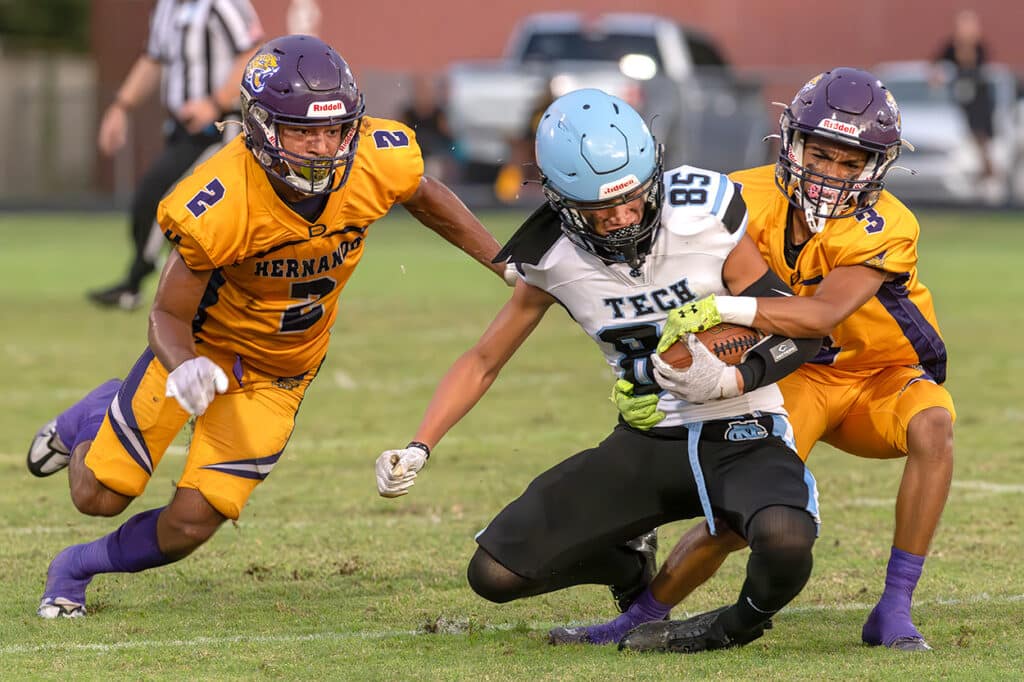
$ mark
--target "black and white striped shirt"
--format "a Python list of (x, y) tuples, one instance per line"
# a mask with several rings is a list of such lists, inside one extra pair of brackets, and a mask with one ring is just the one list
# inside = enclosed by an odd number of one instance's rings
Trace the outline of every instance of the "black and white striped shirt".
[(262, 37), (262, 28), (255, 11), (249, 0), (158, 0), (151, 16), (147, 55), (163, 65), (161, 91), (162, 101), (172, 116), (187, 100), (208, 97), (221, 87), (231, 72), (233, 63), (238, 55), (253, 48)]

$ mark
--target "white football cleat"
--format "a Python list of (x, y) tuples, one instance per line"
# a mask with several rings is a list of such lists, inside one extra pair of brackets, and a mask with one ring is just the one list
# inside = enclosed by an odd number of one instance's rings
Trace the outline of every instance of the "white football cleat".
[(36, 614), (45, 619), (68, 618), (80, 618), (86, 616), (86, 609), (84, 604), (77, 603), (61, 597), (54, 598), (43, 598)]
[(56, 431), (56, 418), (41, 428), (33, 440), (27, 455), (27, 467), (34, 476), (41, 477), (49, 476), (68, 466), (70, 459), (70, 452), (68, 448), (61, 440)]

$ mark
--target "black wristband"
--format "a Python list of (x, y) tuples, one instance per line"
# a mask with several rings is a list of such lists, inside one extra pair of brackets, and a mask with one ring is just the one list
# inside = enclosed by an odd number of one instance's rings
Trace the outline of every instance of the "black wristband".
[(414, 447), (418, 448), (424, 451), (426, 455), (426, 459), (429, 459), (430, 455), (430, 448), (425, 444), (421, 442), (417, 441), (412, 441), (408, 443), (407, 448)]

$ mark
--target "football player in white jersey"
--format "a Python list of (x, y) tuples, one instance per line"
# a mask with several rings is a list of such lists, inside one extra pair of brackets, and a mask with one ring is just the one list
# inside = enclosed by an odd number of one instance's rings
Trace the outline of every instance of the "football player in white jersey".
[(378, 490), (384, 498), (406, 495), (436, 444), (482, 397), (501, 369), (553, 304), (560, 304), (599, 346), (619, 381), (618, 394), (651, 396), (638, 408), (659, 424), (646, 430), (620, 422), (601, 443), (577, 453), (537, 477), (520, 497), (508, 504), (476, 539), (479, 545), (467, 569), (470, 586), (482, 597), (499, 603), (586, 583), (611, 585), (624, 611), (615, 622), (592, 628), (557, 628), (550, 633), (551, 643), (612, 643), (639, 622), (666, 617), (670, 607), (655, 600), (647, 586), (654, 565), (650, 545), (626, 544), (669, 521), (704, 516), (713, 531), (716, 519), (744, 538), (751, 548), (747, 577), (736, 603), (694, 618), (687, 645), (690, 652), (736, 646), (760, 637), (770, 618), (800, 592), (810, 573), (818, 524), (815, 480), (797, 455), (776, 380), (812, 357), (822, 341), (769, 337), (753, 348), (739, 366), (727, 366), (690, 336), (693, 363), (688, 370), (675, 370), (653, 357), (668, 311), (706, 295), (789, 289), (770, 271), (746, 233), (746, 209), (738, 190), (723, 174), (686, 166), (663, 172), (660, 148), (640, 116), (622, 100), (588, 88), (564, 95), (549, 106), (537, 127), (536, 154), (548, 203), (533, 213), (494, 260), (510, 260), (522, 279), (479, 341), (453, 364), (438, 386), (412, 442), (405, 449), (382, 452), (376, 463)]

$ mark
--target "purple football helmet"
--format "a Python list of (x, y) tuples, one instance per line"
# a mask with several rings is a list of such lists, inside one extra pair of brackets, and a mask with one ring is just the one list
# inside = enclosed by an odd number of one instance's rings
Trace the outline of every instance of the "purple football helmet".
[[(265, 171), (305, 194), (324, 194), (338, 190), (346, 183), (358, 147), (360, 122), (365, 110), (364, 100), (348, 65), (334, 49), (316, 37), (305, 35), (288, 35), (271, 40), (262, 46), (248, 62), (241, 83), (244, 141)], [(342, 126), (341, 143), (334, 157), (308, 156), (287, 151), (280, 146), (279, 125), (310, 127)], [(343, 172), (339, 181), (335, 172), (342, 168)]]
[[(781, 148), (776, 168), (776, 184), (793, 206), (803, 211), (812, 232), (821, 232), (827, 219), (852, 217), (873, 206), (878, 200), (883, 189), (885, 175), (900, 153), (902, 144), (900, 113), (892, 94), (874, 75), (862, 70), (843, 67), (819, 74), (804, 85), (780, 117)], [(820, 136), (869, 153), (861, 175), (853, 179), (818, 174), (805, 167), (804, 146), (808, 135)]]

